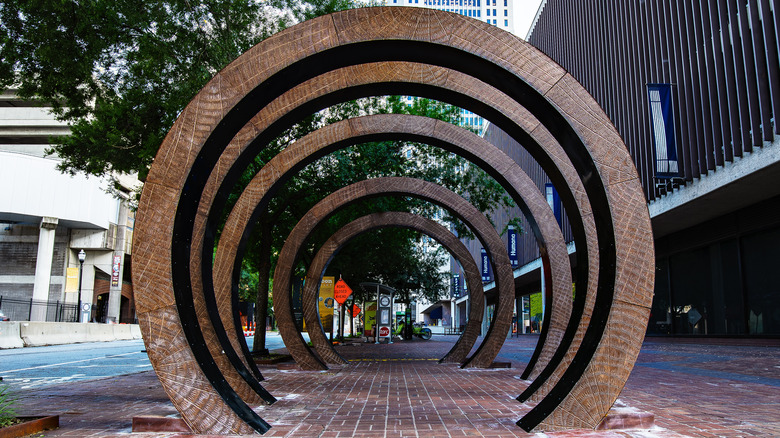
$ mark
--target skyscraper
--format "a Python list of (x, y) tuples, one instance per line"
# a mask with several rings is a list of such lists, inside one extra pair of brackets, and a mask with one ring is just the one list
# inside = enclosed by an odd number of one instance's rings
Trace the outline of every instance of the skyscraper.
[[(421, 7), (455, 13), (483, 21), (512, 33), (515, 32), (513, 16), (514, 15), (513, 0), (384, 0), (385, 5), (392, 6)], [(460, 119), (461, 125), (472, 129), (481, 135), (486, 127), (484, 119), (470, 111), (461, 110)], [(406, 99), (411, 100), (411, 95)]]

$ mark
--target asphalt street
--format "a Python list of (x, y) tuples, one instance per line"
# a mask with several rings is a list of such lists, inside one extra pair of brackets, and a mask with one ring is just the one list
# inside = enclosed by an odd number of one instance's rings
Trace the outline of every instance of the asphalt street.
[(150, 370), (151, 366), (144, 350), (144, 345), (142, 340), (75, 344), (0, 350), (0, 377), (3, 377), (3, 381), (17, 391), (33, 389), (54, 384), (128, 374)]
[[(148, 371), (152, 369), (142, 340), (73, 344), (0, 350), (0, 377), (15, 391), (25, 391), (56, 384), (109, 377)], [(266, 343), (268, 349), (282, 348), (284, 344), (278, 332), (267, 332)], [(246, 337), (247, 343), (251, 349), (253, 337)], [(303, 337), (308, 340), (307, 334)]]

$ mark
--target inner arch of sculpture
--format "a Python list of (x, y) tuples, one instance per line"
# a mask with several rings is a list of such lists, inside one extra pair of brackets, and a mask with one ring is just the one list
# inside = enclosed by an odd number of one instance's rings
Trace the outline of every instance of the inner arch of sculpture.
[(347, 364), (346, 360), (338, 354), (326, 335), (320, 319), (318, 305), (319, 286), (326, 269), (337, 253), (352, 239), (359, 235), (375, 229), (387, 227), (401, 227), (408, 228), (424, 233), (435, 240), (450, 253), (455, 260), (461, 265), (469, 292), (469, 296), (472, 303), (469, 313), (469, 323), (455, 346), (442, 358), (441, 363), (458, 363), (463, 362), (478, 337), (483, 315), (484, 301), (483, 287), (480, 272), (471, 254), (462, 242), (450, 231), (439, 223), (415, 214), (403, 212), (386, 212), (367, 215), (353, 221), (341, 228), (328, 239), (317, 252), (312, 261), (308, 270), (302, 294), (302, 310), (312, 345), (321, 359), (328, 364)]
[(341, 208), (364, 198), (394, 195), (400, 195), (416, 197), (435, 203), (447, 209), (472, 230), (487, 251), (495, 273), (498, 296), (494, 319), (482, 344), (464, 366), (488, 368), (496, 356), (511, 325), (512, 309), (514, 297), (514, 280), (508, 255), (502, 242), (493, 226), (482, 213), (457, 194), (441, 186), (423, 180), (398, 177), (380, 177), (357, 182), (334, 192), (316, 204), (296, 225), (287, 237), (279, 255), (274, 275), (273, 296), (278, 329), (287, 349), (302, 369), (311, 370), (327, 368), (312, 352), (296, 327), (293, 316), (289, 293), (294, 265), (306, 240), (315, 227)]
[[(559, 380), (519, 423), (524, 428), (593, 427), (599, 422), (621, 390), (638, 352), (652, 297), (652, 239), (644, 197), (626, 149), (610, 122), (588, 94), (573, 79), (535, 49), (487, 24), (439, 11), (398, 8), (371, 8), (343, 12), (295, 26), (261, 43), (218, 74), (186, 108), (163, 143), (145, 185), (138, 216), (135, 249), (140, 262), (133, 273), (138, 295), (137, 308), (150, 358), (169, 397), (193, 430), (214, 433), (243, 433), (267, 430), (267, 425), (239, 399), (220, 371), (207, 347), (194, 307), (189, 264), (193, 223), (200, 200), (214, 196), (203, 189), (228, 142), (254, 114), (282, 92), (330, 70), (377, 61), (408, 60), (448, 67), (482, 78), (531, 111), (561, 146), (573, 167), (545, 154), (514, 121), (497, 108), (476, 108), (522, 144), (526, 145), (559, 189), (567, 209), (572, 214), (586, 197), (588, 208), (579, 208), (581, 221), (593, 221), (599, 253), (594, 310), (583, 331), (581, 343), (570, 348), (574, 357)], [(372, 87), (372, 93), (425, 94), (468, 107), (479, 105), (445, 89), (417, 88), (391, 83)], [(597, 249), (583, 237), (591, 230), (581, 227), (577, 244), (578, 253)], [(324, 100), (280, 116), (280, 124), (328, 101)], [(332, 99), (352, 98), (365, 90), (334, 92)], [(570, 168), (580, 175), (581, 192), (570, 177)], [(232, 184), (231, 168), (219, 187)], [(207, 208), (210, 230), (217, 214)], [(213, 205), (220, 205), (224, 192), (219, 189)], [(203, 272), (208, 273), (210, 260), (204, 256)], [(257, 137), (275, 134), (269, 128)]]
[[(515, 162), (503, 152), (477, 135), (451, 124), (425, 117), (387, 114), (356, 118), (326, 126), (300, 139), (272, 159), (250, 182), (232, 210), (223, 229), (214, 264), (215, 278), (228, 279), (232, 268), (233, 288), (241, 268), (239, 245), (240, 237), (251, 234), (253, 219), (270, 198), (268, 194), (289, 177), (292, 170), (335, 149), (370, 140), (402, 140), (434, 144), (467, 158), (490, 173), (499, 180), (523, 211), (540, 246), (548, 277), (546, 284), (553, 308), (548, 313), (553, 321), (548, 324), (552, 329), (551, 341), (545, 344), (548, 359), (557, 345), (571, 313), (570, 285), (571, 281), (569, 261), (563, 237), (549, 206), (537, 187)], [(300, 345), (294, 355), (303, 368), (325, 366), (297, 341)], [(213, 288), (219, 302), (227, 302), (226, 296), (231, 295), (231, 284), (226, 281), (217, 281)], [(460, 338), (465, 342), (478, 332), (478, 320), (467, 324), (468, 335)], [(227, 305), (219, 310), (225, 326), (234, 316)], [(453, 349), (460, 353), (451, 357), (460, 357), (471, 349), (471, 345), (462, 345), (459, 341)], [(276, 315), (281, 320), (288, 317), (287, 312), (276, 309)], [(481, 366), (490, 366), (489, 362), (483, 361)], [(288, 333), (285, 340), (294, 335)], [(537, 345), (538, 351), (543, 345)]]
[[(371, 64), (371, 69), (338, 69), (305, 82), (281, 96), (262, 110), (239, 133), (236, 138), (251, 138), (262, 129), (271, 130), (269, 119), (273, 120), (281, 111), (278, 107), (287, 109), (302, 105), (308, 100), (320, 100), (330, 94), (323, 92), (339, 86), (345, 77), (349, 81), (347, 85), (354, 87), (377, 79), (376, 71), (382, 71), (381, 78), (386, 81), (391, 79), (405, 83), (419, 84), (419, 78), (447, 78), (446, 86), (470, 96), (474, 99), (478, 97), (501, 108), (497, 118), (505, 115), (521, 126), (531, 131), (531, 143), (541, 145), (558, 166), (568, 171), (562, 173), (573, 193), (585, 192), (574, 169), (566, 159), (564, 151), (547, 130), (533, 115), (498, 90), (482, 82), (477, 78), (468, 77), (459, 72), (438, 67), (428, 67), (423, 73), (415, 63), (384, 62)], [(572, 360), (587, 327), (596, 294), (596, 281), (588, 281), (588, 277), (595, 278), (598, 272), (599, 256), (592, 215), (586, 214), (580, 218), (576, 216), (570, 217), (578, 250), (577, 282), (579, 290), (585, 290), (585, 294), (577, 294), (574, 301), (574, 308), (566, 331), (552, 358), (541, 354), (544, 347), (550, 347), (557, 342), (545, 343), (545, 335), (550, 331), (546, 326), (522, 378), (535, 378), (523, 395), (534, 393), (535, 397), (544, 397)], [(199, 211), (208, 210), (213, 190), (207, 187), (215, 185), (213, 172), (200, 203)], [(218, 163), (219, 169), (232, 167), (235, 156), (225, 152)], [(575, 198), (577, 208), (582, 212), (590, 212), (588, 199), (578, 194)], [(204, 238), (196, 230), (203, 230), (203, 219), (199, 214), (195, 221), (194, 241), (198, 242)], [(230, 341), (237, 346), (242, 335), (238, 325)], [(228, 150), (241, 150), (246, 147), (234, 139)], [(556, 320), (554, 315), (545, 315), (545, 325)], [(210, 256), (212, 252), (207, 245), (203, 250), (203, 256)], [(193, 246), (193, 255), (197, 257), (197, 246)], [(221, 344), (225, 350), (231, 349), (231, 345)], [(491, 114), (488, 109), (483, 108), (486, 114)], [(386, 83), (376, 84), (387, 88)], [(209, 268), (204, 264), (204, 273)], [(555, 309), (551, 304), (547, 309)], [(554, 294), (548, 294), (549, 300)]]

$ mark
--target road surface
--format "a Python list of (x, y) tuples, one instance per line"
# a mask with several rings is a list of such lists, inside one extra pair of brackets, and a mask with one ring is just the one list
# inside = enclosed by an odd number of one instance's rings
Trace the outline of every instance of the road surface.
[[(0, 350), (0, 375), (3, 379), (3, 383), (8, 384), (14, 392), (32, 390), (43, 386), (136, 373), (152, 369), (142, 340), (121, 341), (73, 344)], [(277, 332), (267, 332), (266, 345), (271, 350), (284, 347), (284, 343)], [(247, 337), (247, 342), (251, 349), (253, 337)], [(304, 332), (304, 337), (308, 342), (308, 336)]]

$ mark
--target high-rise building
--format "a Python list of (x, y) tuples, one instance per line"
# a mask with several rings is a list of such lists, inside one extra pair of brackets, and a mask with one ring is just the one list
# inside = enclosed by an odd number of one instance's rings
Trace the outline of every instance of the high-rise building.
[(469, 17), (482, 20), (514, 34), (513, 6), (514, 0), (385, 0), (385, 5), (394, 6), (421, 7), (455, 13)]
[[(514, 0), (384, 0), (384, 5), (393, 6), (420, 7), (439, 10), (458, 14), (477, 19), (498, 27), (511, 33), (515, 33), (514, 12)], [(484, 119), (470, 111), (463, 109), (460, 115), (460, 124), (473, 130), (482, 136), (486, 125)], [(407, 95), (406, 99), (411, 101), (412, 97)]]

